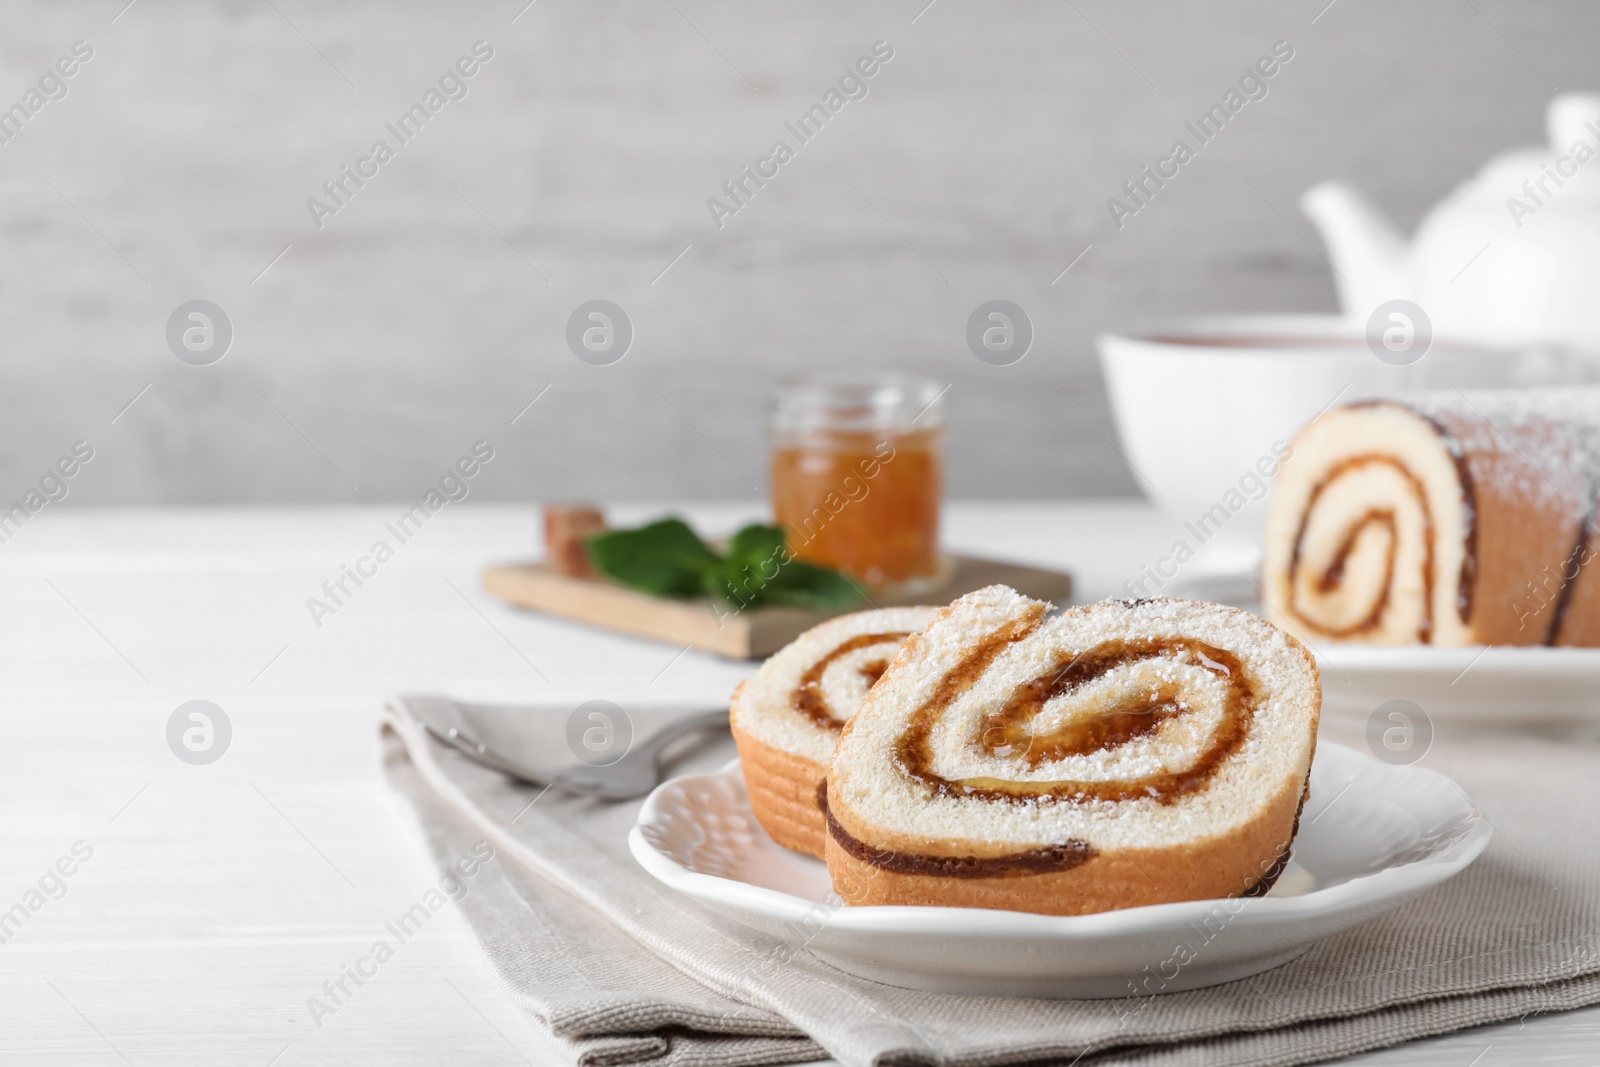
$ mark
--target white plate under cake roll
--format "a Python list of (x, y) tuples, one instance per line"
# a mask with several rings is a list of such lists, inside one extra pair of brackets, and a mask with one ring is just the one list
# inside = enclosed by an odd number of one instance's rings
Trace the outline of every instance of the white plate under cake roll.
[(1308, 640), (1401, 644), (1600, 645), (1600, 568), (1595, 567), (1596, 488), (1600, 473), (1600, 389), (1574, 388), (1559, 390), (1447, 391), (1335, 408), (1299, 432), (1274, 486), (1265, 535), (1262, 592), (1271, 619)]
[(848, 904), (963, 906), (1070, 915), (1152, 904), (1264, 893), (1283, 869), (1307, 790), (1320, 702), (1317, 667), (1300, 642), (1255, 615), (1219, 605), (1171, 599), (1104, 602), (1046, 618), (1047, 605), (997, 585), (959, 598), (905, 646), (841, 734), (826, 784), (826, 858), (836, 891)]
[(824, 824), (817, 797), (842, 726), (855, 714), (870, 688), (886, 670), (906, 637), (925, 628), (940, 609), (932, 607), (897, 607), (842, 615), (810, 629), (763, 663), (754, 676), (735, 689), (730, 708), (730, 724), (739, 752), (753, 811), (771, 837), (784, 846), (822, 857)]

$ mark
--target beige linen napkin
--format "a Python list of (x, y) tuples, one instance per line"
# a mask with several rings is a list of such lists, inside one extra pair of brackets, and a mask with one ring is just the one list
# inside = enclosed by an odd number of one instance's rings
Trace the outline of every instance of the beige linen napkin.
[[(625, 840), (639, 803), (608, 805), (513, 783), (429, 739), (401, 709), (392, 707), (383, 727), (389, 780), (416, 808), (435, 862), (449, 869), (485, 840), (496, 850), (458, 904), (507, 989), (584, 1064), (717, 1065), (799, 1062), (833, 1056), (851, 1067), (894, 1064), (993, 1065), (1025, 1063), (1282, 1065), (1307, 1063), (1465, 1027), (1600, 1001), (1600, 744), (1506, 736), (1437, 740), (1426, 762), (1464, 785), (1498, 830), (1488, 852), (1461, 876), (1387, 915), (1322, 942), (1288, 965), (1241, 982), (1141, 1000), (1058, 1001), (950, 996), (911, 991), (858, 979), (686, 900), (654, 881), (632, 861)], [(711, 769), (733, 755), (726, 740), (694, 758), (694, 769)]]

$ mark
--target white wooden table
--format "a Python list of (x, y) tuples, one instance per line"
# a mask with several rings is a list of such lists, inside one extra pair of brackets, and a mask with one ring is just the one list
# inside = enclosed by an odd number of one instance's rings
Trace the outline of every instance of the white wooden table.
[[(319, 1029), (305, 1003), (382, 934), (382, 926), (435, 881), (406, 806), (389, 792), (378, 771), (376, 715), (386, 693), (429, 688), (481, 699), (574, 703), (597, 696), (634, 704), (720, 700), (751, 667), (510, 611), (477, 594), (475, 573), (484, 562), (531, 557), (536, 535), (533, 508), (449, 506), (317, 629), (305, 601), (367, 550), (399, 508), (99, 511), (49, 507), (0, 550), (0, 671), (4, 730), (0, 756), (0, 912), (13, 906), (80, 840), (93, 856), (32, 900), (40, 905), (0, 948), (0, 1062), (89, 1065), (508, 1064), (554, 1062), (559, 1054), (500, 990), (452, 908), (437, 916)], [(951, 546), (1075, 569), (1085, 599), (1108, 595), (1172, 539), (1168, 525), (1139, 504), (955, 505), (948, 528)], [(1600, 1054), (1600, 1009), (1473, 1031), (1348, 1061), (1367, 1064), (1593, 1063)], [(222, 706), (234, 729), (226, 756), (205, 767), (180, 762), (166, 744), (166, 721), (179, 703), (201, 697)], [(690, 516), (712, 532), (754, 515), (754, 507), (689, 508)], [(642, 518), (658, 509), (616, 509), (618, 519)]]

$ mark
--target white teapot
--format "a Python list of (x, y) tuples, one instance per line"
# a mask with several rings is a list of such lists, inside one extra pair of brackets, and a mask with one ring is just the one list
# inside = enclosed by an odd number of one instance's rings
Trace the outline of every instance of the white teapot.
[(1411, 300), (1425, 311), (1435, 334), (1504, 349), (1548, 348), (1600, 358), (1600, 95), (1557, 95), (1547, 107), (1548, 146), (1517, 150), (1495, 158), (1428, 212), (1409, 245), (1358, 191), (1339, 183), (1322, 183), (1304, 193), (1301, 208), (1321, 231), (1335, 268), (1344, 315), (1363, 322), (1381, 304), (1396, 299)]

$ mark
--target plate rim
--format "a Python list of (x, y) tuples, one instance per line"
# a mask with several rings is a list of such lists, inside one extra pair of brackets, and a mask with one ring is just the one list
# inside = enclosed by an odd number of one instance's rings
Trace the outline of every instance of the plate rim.
[(666, 789), (697, 779), (732, 779), (744, 786), (738, 760), (706, 774), (680, 776), (663, 783), (648, 796), (628, 836), (630, 852), (645, 870), (668, 887), (695, 899), (785, 923), (805, 918), (814, 925), (822, 911), (821, 923), (839, 932), (902, 934), (936, 934), (942, 937), (1048, 937), (1054, 940), (1117, 936), (1210, 914), (1220, 903), (1240, 901), (1230, 921), (1251, 925), (1321, 918), (1384, 902), (1392, 907), (1457, 875), (1481, 855), (1494, 835), (1492, 824), (1454, 779), (1428, 768), (1389, 765), (1336, 742), (1318, 741), (1318, 759), (1326, 753), (1385, 774), (1427, 775), (1452, 785), (1461, 798), (1457, 818), (1467, 823), (1468, 831), (1424, 859), (1379, 870), (1294, 897), (1219, 898), (1163, 903), (1082, 915), (1063, 916), (993, 909), (911, 905), (834, 906), (750, 883), (687, 869), (644, 838), (644, 827), (655, 819)]

